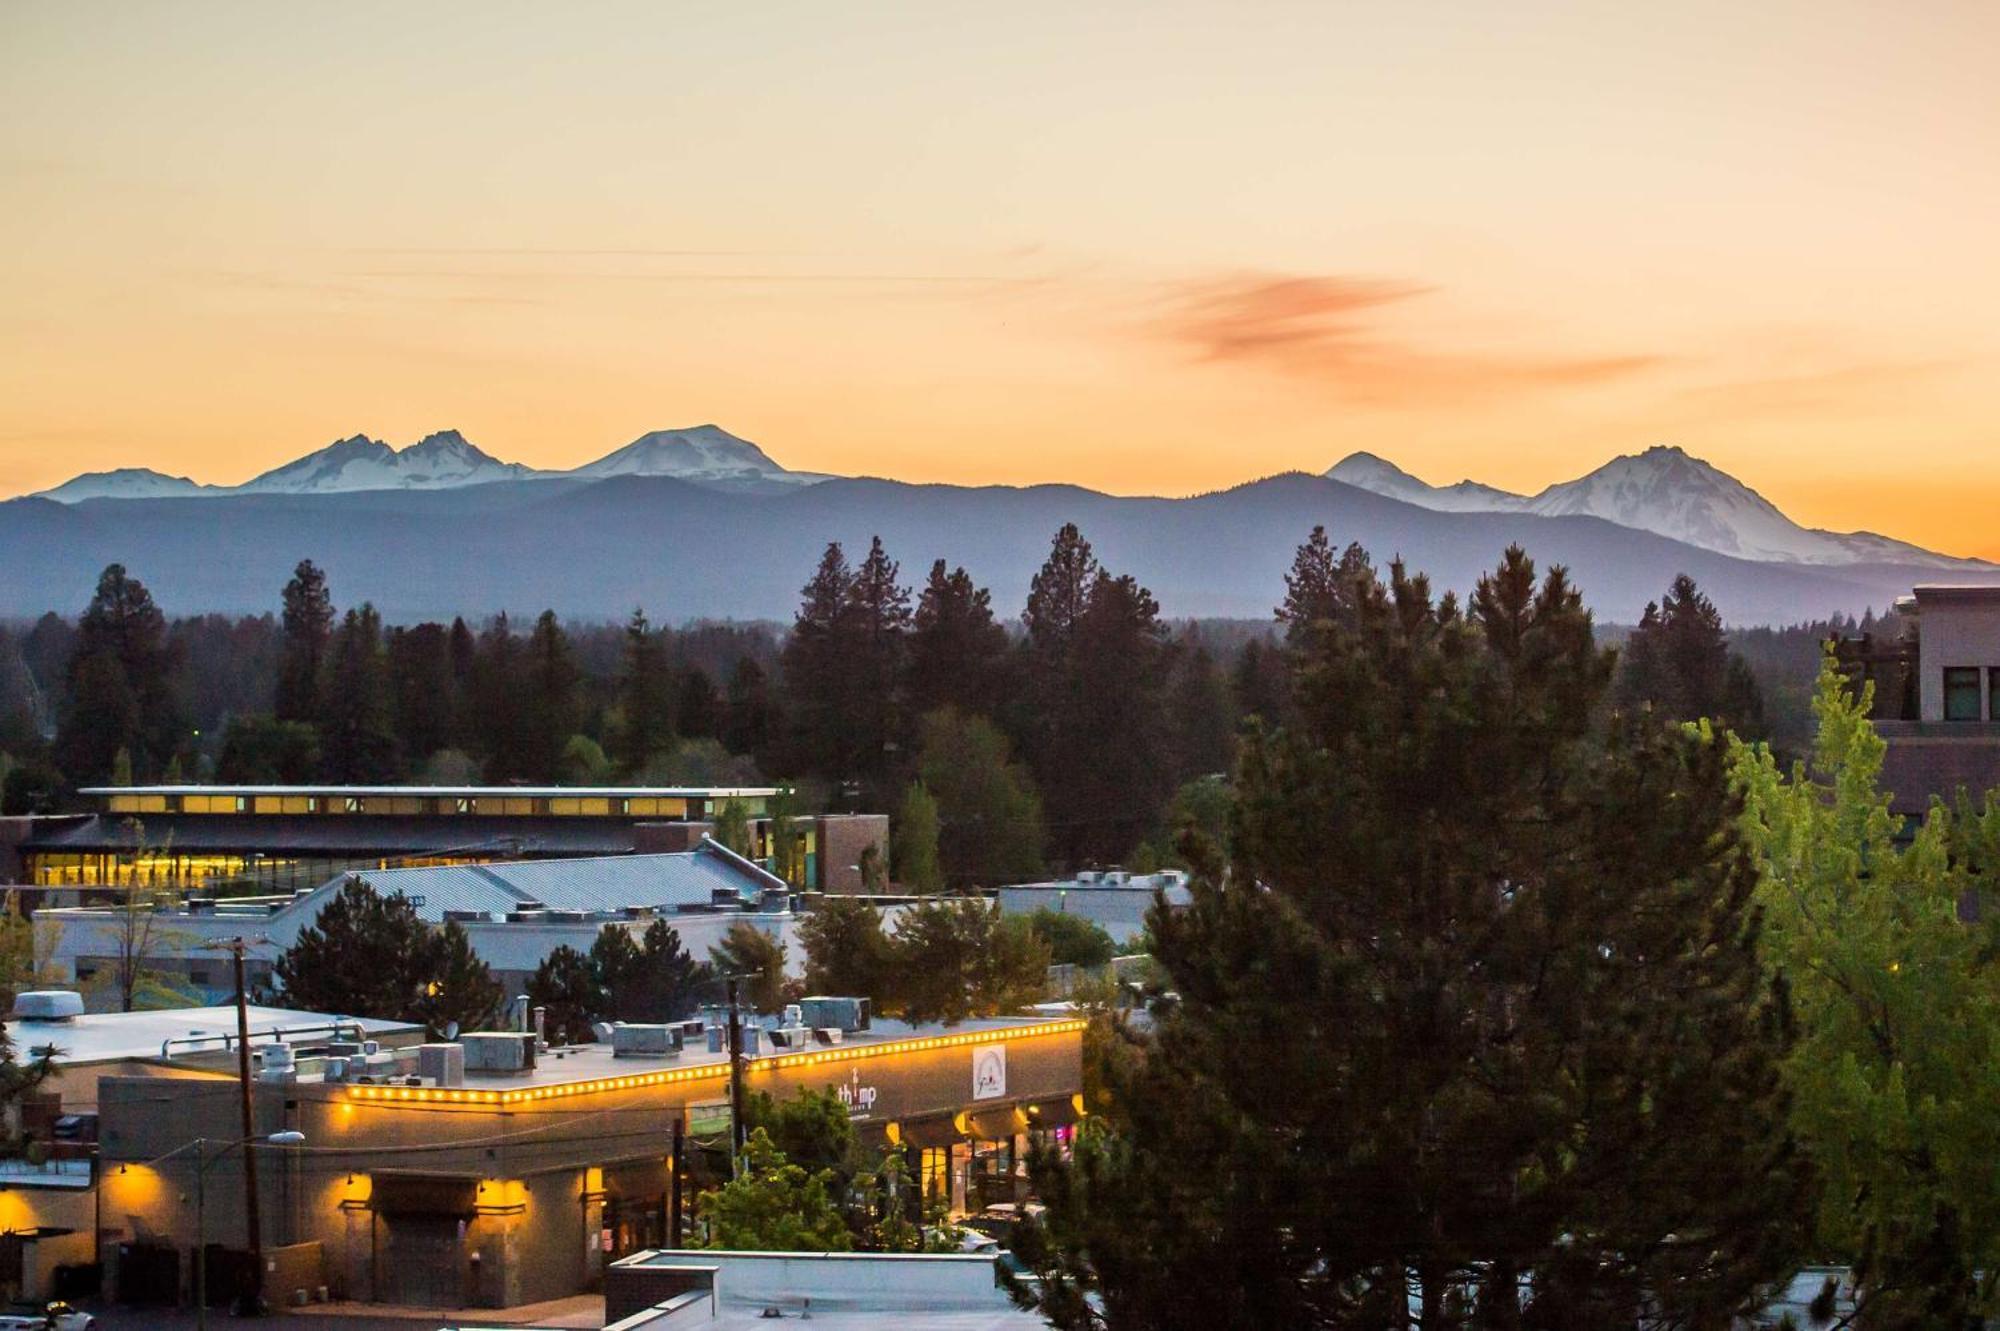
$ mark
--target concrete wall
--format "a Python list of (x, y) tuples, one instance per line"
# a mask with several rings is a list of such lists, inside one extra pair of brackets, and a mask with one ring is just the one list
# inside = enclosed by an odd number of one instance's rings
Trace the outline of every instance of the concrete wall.
[(714, 1269), (714, 1295), (722, 1306), (777, 1306), (792, 1314), (809, 1299), (814, 1310), (927, 1311), (1012, 1310), (1011, 1299), (998, 1285), (995, 1259), (990, 1256), (964, 1255), (827, 1253), (823, 1254), (690, 1250), (638, 1254), (612, 1266), (606, 1276), (607, 1319), (627, 1316), (658, 1301), (677, 1268)]
[(1982, 720), (2000, 720), (1985, 710), (1988, 691), (1984, 670), (2000, 666), (2000, 598), (1983, 598), (1975, 602), (1935, 601), (1919, 592), (1920, 720), (1941, 722), (1944, 718), (1943, 672), (1946, 667), (1981, 667)]

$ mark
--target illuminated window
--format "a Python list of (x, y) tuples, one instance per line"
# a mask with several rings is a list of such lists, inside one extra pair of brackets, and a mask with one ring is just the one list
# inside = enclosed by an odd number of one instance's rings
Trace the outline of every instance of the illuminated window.
[(1980, 670), (1976, 667), (1946, 667), (1943, 671), (1944, 719), (1948, 721), (1978, 721), (1982, 719), (1980, 689)]
[(256, 796), (253, 800), (253, 812), (260, 814), (277, 814), (283, 812), (282, 799), (276, 796)]

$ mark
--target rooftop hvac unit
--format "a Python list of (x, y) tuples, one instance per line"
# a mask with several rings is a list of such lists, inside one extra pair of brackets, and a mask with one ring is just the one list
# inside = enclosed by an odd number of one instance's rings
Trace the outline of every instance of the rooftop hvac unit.
[(1101, 875), (1096, 871), (1081, 871), (1076, 874), (1074, 881), (1080, 884), (1093, 884), (1099, 881)]
[(769, 1032), (770, 1040), (774, 1050), (787, 1050), (794, 1051), (805, 1048), (810, 1041), (810, 1031), (802, 1026), (781, 1026)]
[(842, 1044), (844, 1037), (844, 1033), (839, 1027), (817, 1027), (812, 1029), (812, 1034), (816, 1042), (822, 1045), (833, 1045)]
[(548, 910), (545, 914), (546, 922), (557, 923), (582, 923), (589, 922), (591, 918), (590, 912), (581, 910)]
[(467, 1071), (498, 1072), (520, 1072), (532, 1070), (535, 1065), (535, 1045), (532, 1033), (508, 1032), (482, 1032), (463, 1035), (460, 1042), (464, 1050), (464, 1066)]
[(788, 1004), (783, 1009), (781, 1025), (787, 1027), (798, 1027), (804, 1024), (801, 1005), (795, 1004)]
[(257, 1048), (255, 1052), (260, 1068), (266, 1069), (289, 1068), (294, 1065), (294, 1050), (288, 1045), (280, 1043)]
[(711, 889), (710, 906), (718, 908), (735, 908), (742, 904), (742, 893), (734, 888), (717, 886)]
[(441, 1087), (461, 1087), (465, 1084), (466, 1047), (457, 1043), (426, 1043), (418, 1047), (418, 1073), (424, 1082)]
[(534, 898), (522, 898), (516, 904), (516, 910), (542, 910), (547, 909), (546, 903)]
[(766, 1033), (763, 1027), (750, 1022), (743, 1022), (740, 1027), (740, 1041), (741, 1051), (745, 1056), (760, 1054), (763, 1038)]
[(486, 910), (448, 909), (442, 912), (442, 921), (447, 922), (490, 922), (494, 916)]
[(524, 923), (542, 921), (548, 916), (549, 912), (541, 908), (529, 908), (510, 911), (504, 916), (504, 923)]
[(682, 1032), (677, 1026), (665, 1024), (636, 1024), (614, 1023), (611, 1029), (611, 1043), (614, 1058), (641, 1057), (676, 1059), (680, 1056), (683, 1046)]
[(871, 1027), (872, 1007), (870, 998), (847, 996), (814, 996), (802, 999), (799, 1005), (803, 1024), (817, 1028), (836, 1028), (845, 1033), (867, 1032)]
[(80, 994), (70, 990), (37, 990), (16, 995), (14, 1006), (14, 1017), (24, 1021), (58, 1022), (71, 1020), (84, 1014), (84, 1003)]

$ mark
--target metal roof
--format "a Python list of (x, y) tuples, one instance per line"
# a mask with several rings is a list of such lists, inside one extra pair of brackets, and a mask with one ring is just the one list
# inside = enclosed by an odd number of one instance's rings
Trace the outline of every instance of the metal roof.
[(633, 906), (669, 911), (685, 906), (710, 906), (718, 889), (747, 904), (756, 904), (766, 891), (787, 891), (784, 881), (709, 841), (695, 851), (413, 868), (343, 873), (285, 908), (282, 913), (301, 911), (315, 917), (327, 898), (349, 877), (360, 877), (382, 895), (401, 894), (415, 905), (418, 915), (430, 923), (442, 923), (446, 911), (508, 913), (531, 901), (552, 911), (617, 912)]
[(79, 788), (79, 794), (98, 796), (127, 795), (238, 795), (248, 796), (321, 795), (368, 797), (468, 797), (566, 798), (574, 797), (645, 798), (697, 798), (770, 797), (781, 793), (778, 787), (519, 786), (325, 785), (221, 785), (181, 784), (140, 786), (98, 786)]

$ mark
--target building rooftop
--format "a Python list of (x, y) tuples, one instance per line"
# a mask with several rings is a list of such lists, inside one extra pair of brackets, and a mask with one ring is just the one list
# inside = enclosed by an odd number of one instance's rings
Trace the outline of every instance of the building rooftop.
[[(554, 1092), (564, 1096), (696, 1080), (714, 1076), (728, 1065), (727, 1052), (711, 1052), (699, 1036), (677, 1058), (617, 1056), (608, 1043), (553, 1047), (538, 1054), (532, 1070), (486, 1073), (467, 1067), (464, 1088), (356, 1085), (346, 1088), (355, 1098), (415, 1102), (510, 1103), (519, 1100), (539, 1100)], [(955, 1025), (929, 1024), (918, 1026), (877, 1018), (869, 1031), (847, 1033), (838, 1045), (812, 1045), (798, 1051), (774, 1049), (766, 1040), (757, 1054), (745, 1056), (747, 1066), (793, 1067), (801, 1064), (847, 1062), (929, 1049), (968, 1046), (988, 1042), (997, 1036), (1014, 1037), (1063, 1034), (1082, 1030), (1088, 1023), (1075, 1017), (1014, 1016), (972, 1019)]]
[(607, 1313), (623, 1312), (635, 1303), (654, 1305), (610, 1324), (620, 1331), (666, 1331), (686, 1325), (707, 1328), (747, 1328), (781, 1318), (841, 1328), (921, 1328), (942, 1331), (1003, 1331), (1047, 1325), (1043, 1317), (1017, 1309), (999, 1283), (995, 1255), (768, 1252), (713, 1250), (655, 1250), (636, 1253), (615, 1263), (606, 1271)]
[[(22, 1054), (52, 1044), (59, 1050), (58, 1061), (66, 1067), (124, 1060), (221, 1052), (233, 1048), (238, 1018), (233, 1004), (130, 1012), (88, 1013), (59, 1020), (37, 1020), (8, 1014), (9, 1033)], [(281, 1036), (329, 1038), (334, 1015), (250, 1004), (247, 1015), (253, 1045)], [(342, 1027), (359, 1027), (362, 1034), (371, 1039), (420, 1033), (422, 1027), (406, 1022), (340, 1016)]]

